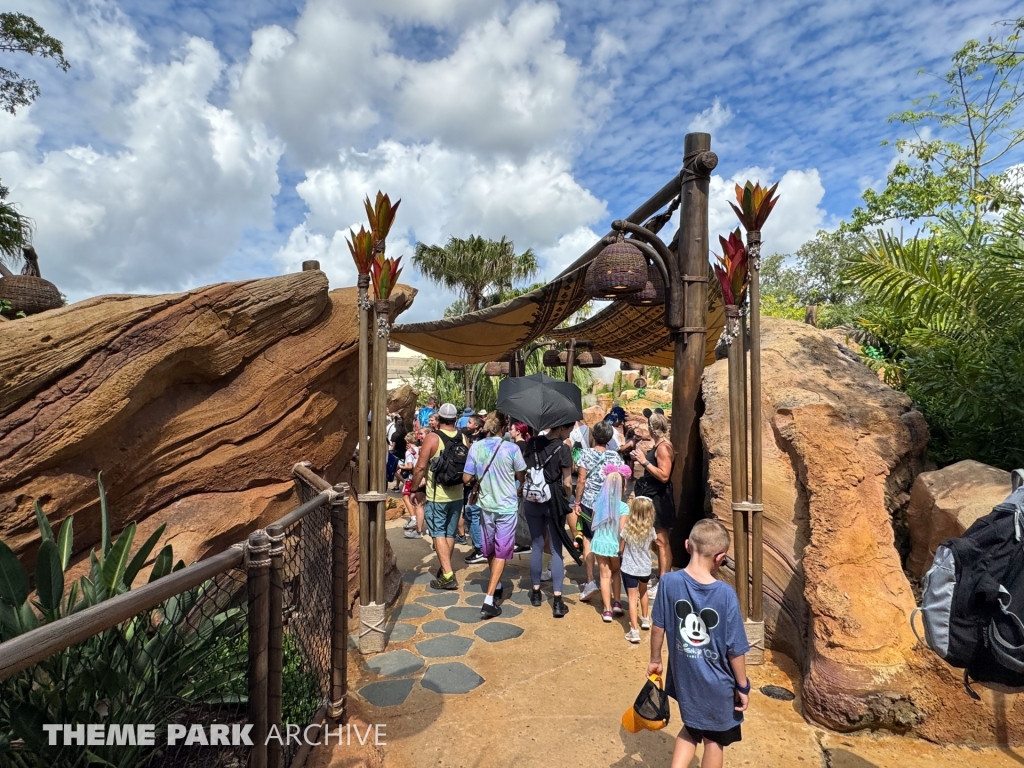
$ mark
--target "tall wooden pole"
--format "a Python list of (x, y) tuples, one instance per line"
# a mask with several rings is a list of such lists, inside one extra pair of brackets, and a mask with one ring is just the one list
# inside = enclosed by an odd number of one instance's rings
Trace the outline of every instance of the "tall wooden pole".
[[(357, 417), (358, 439), (358, 460), (356, 486), (357, 498), (369, 492), (369, 449), (367, 443), (367, 436), (370, 390), (369, 363), (369, 327), (371, 306), (368, 295), (370, 280), (369, 274), (360, 274), (358, 278), (358, 317), (359, 321), (358, 364), (358, 413)], [(359, 526), (360, 582), (360, 605), (365, 606), (371, 602), (370, 583), (372, 565), (370, 547), (369, 507), (364, 500), (359, 499)]]
[(763, 506), (762, 483), (761, 356), (759, 269), (760, 265), (760, 232), (751, 231), (747, 233), (747, 245), (750, 268), (750, 380), (751, 492), (750, 497), (752, 512), (752, 599), (750, 609), (750, 618), (755, 621), (763, 621)]
[(740, 308), (734, 305), (727, 305), (725, 309), (726, 319), (726, 333), (729, 339), (728, 356), (728, 391), (730, 434), (731, 498), (732, 502), (735, 586), (743, 619), (748, 618), (748, 569), (747, 532), (745, 439), (743, 410), (745, 398), (743, 392), (743, 363), (744, 347), (741, 336), (743, 327), (740, 321)]
[(383, 497), (375, 502), (375, 538), (372, 545), (374, 555), (373, 588), (374, 602), (381, 607), (384, 603), (384, 568), (385, 516), (386, 470), (387, 448), (386, 442), (387, 346), (390, 329), (390, 301), (377, 299), (374, 303), (375, 333), (373, 348), (373, 395), (371, 431), (371, 490)]
[(571, 383), (573, 382), (573, 378), (576, 355), (576, 338), (571, 338), (567, 347), (566, 356), (566, 371), (565, 378), (566, 382)]
[(709, 261), (708, 204), (710, 174), (717, 164), (717, 158), (711, 150), (711, 136), (706, 133), (689, 133), (684, 140), (684, 165), (681, 178), (680, 233), (677, 255), (677, 273), (684, 284), (683, 289), (685, 326), (674, 334), (673, 410), (671, 424), (671, 440), (676, 454), (673, 466), (672, 479), (677, 501), (677, 523), (672, 536), (674, 562), (680, 566), (685, 558), (684, 542), (694, 521), (703, 515), (703, 458), (699, 430), (699, 418), (702, 407), (701, 383), (704, 366), (707, 311), (707, 282)]

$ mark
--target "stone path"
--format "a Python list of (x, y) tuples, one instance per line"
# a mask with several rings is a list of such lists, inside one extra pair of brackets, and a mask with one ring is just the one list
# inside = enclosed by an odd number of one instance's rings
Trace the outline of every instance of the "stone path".
[[(598, 604), (579, 603), (575, 587), (565, 586), (569, 615), (557, 621), (550, 614), (550, 584), (544, 585), (546, 602), (540, 609), (531, 606), (521, 580), (529, 572), (526, 558), (514, 562), (506, 582), (502, 617), (484, 622), (478, 617), (486, 566), (465, 566), (466, 547), (459, 547), (454, 561), (461, 588), (455, 593), (434, 593), (426, 586), (436, 565), (426, 541), (402, 539), (399, 520), (389, 524), (388, 532), (407, 586), (390, 616), (390, 640), (387, 652), (367, 659), (354, 650), (350, 654), (350, 709), (359, 721), (386, 726), (385, 761), (387, 768), (535, 767), (577, 766), (626, 768), (668, 766), (681, 717), (673, 703), (671, 725), (662, 731), (629, 734), (619, 721), (641, 686), (649, 653), (647, 633), (638, 647), (623, 640), (626, 623), (621, 617), (609, 625), (601, 622)], [(1024, 764), (1024, 750), (1012, 746), (981, 750), (938, 746), (915, 739), (886, 734), (828, 732), (804, 720), (800, 711), (800, 673), (788, 658), (769, 655), (768, 664), (750, 669), (754, 691), (740, 743), (729, 748), (727, 766), (805, 766), (809, 768), (915, 768), (1007, 768)], [(348, 768), (361, 764), (342, 748), (316, 749), (309, 768)], [(772, 685), (797, 694), (793, 701), (769, 698)], [(575, 581), (583, 575), (573, 566), (569, 573)]]

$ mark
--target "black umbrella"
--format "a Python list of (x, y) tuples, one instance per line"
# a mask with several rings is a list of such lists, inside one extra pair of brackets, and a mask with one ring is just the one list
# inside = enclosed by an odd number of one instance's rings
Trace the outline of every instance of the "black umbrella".
[(582, 418), (582, 401), (580, 389), (573, 383), (558, 380), (544, 374), (539, 373), (528, 376), (504, 378), (499, 384), (496, 409), (514, 419), (524, 422), (536, 432), (549, 428), (574, 423)]

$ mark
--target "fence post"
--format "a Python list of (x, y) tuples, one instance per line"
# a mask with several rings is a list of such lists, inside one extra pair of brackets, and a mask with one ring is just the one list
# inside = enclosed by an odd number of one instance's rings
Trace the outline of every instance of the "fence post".
[[(285, 534), (279, 526), (273, 525), (267, 528), (270, 545), (268, 652), (268, 676), (267, 680), (268, 694), (268, 726), (276, 725), (280, 733), (282, 725), (282, 679), (283, 657), (283, 555)], [(282, 744), (280, 740), (273, 740), (267, 746), (267, 768), (282, 768)]]
[(253, 745), (249, 759), (249, 768), (267, 768), (268, 702), (268, 658), (270, 541), (265, 531), (258, 530), (249, 535), (247, 551), (248, 629), (248, 641), (249, 661), (248, 670), (249, 692), (249, 719), (253, 726)]
[(331, 515), (333, 546), (332, 560), (333, 598), (331, 661), (331, 706), (329, 715), (337, 725), (347, 722), (347, 656), (349, 629), (348, 555), (349, 547), (348, 513), (349, 489), (345, 483), (334, 485), (334, 494), (331, 500)]

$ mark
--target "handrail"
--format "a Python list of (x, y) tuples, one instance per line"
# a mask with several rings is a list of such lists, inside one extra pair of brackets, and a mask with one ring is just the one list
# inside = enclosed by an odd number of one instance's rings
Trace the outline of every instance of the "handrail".
[(305, 517), (311, 512), (330, 500), (330, 493), (325, 490), (320, 493), (312, 499), (265, 528), (269, 536), (278, 536), (287, 528)]
[(298, 463), (293, 468), (293, 475), (297, 476), (304, 481), (311, 487), (323, 491), (328, 491), (332, 489), (331, 484), (313, 472), (307, 463)]
[(67, 616), (39, 627), (0, 644), (0, 681), (77, 643), (119, 624), (144, 611), (151, 609), (174, 596), (199, 585), (213, 577), (241, 564), (245, 552), (240, 548), (232, 547), (224, 552), (167, 575), (142, 587), (121, 594), (97, 604), (84, 611)]

